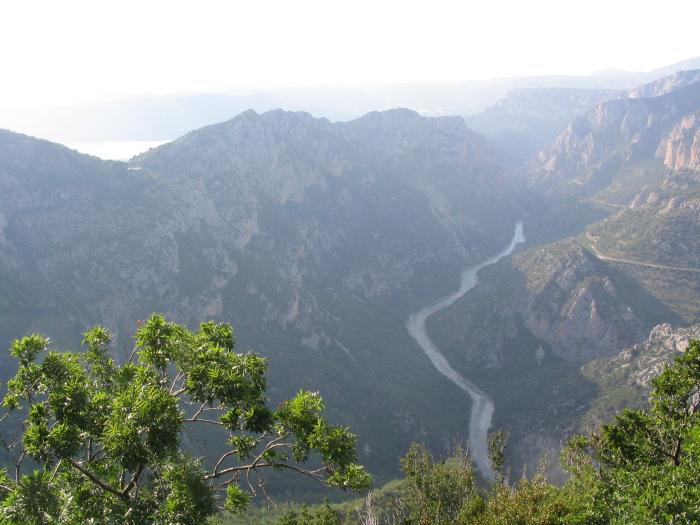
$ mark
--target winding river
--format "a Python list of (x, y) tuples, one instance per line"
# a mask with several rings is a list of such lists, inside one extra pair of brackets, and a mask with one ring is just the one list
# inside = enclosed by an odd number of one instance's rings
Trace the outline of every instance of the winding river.
[(409, 317), (406, 325), (409, 332), (423, 350), (435, 368), (444, 376), (466, 392), (470, 397), (472, 405), (469, 426), (469, 450), (480, 472), (489, 480), (495, 479), (490, 464), (488, 450), (488, 432), (491, 424), (494, 407), (493, 400), (483, 391), (472, 382), (455, 371), (428, 335), (425, 327), (427, 318), (436, 312), (450, 306), (477, 284), (477, 274), (479, 270), (494, 263), (511, 254), (516, 245), (525, 241), (522, 220), (515, 225), (515, 232), (509, 245), (499, 253), (480, 263), (466, 268), (462, 273), (459, 288), (455, 291), (423, 308)]

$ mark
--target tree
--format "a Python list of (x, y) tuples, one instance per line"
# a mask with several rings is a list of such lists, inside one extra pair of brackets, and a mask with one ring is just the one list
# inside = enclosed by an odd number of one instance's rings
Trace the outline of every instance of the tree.
[(407, 481), (406, 505), (409, 515), (408, 523), (418, 525), (452, 525), (456, 523), (477, 523), (473, 519), (483, 513), (485, 502), (475, 482), (474, 471), (471, 460), (466, 451), (460, 447), (456, 448), (454, 457), (444, 462), (436, 463), (425, 445), (413, 444), (406, 455), (400, 462)]
[(638, 410), (626, 410), (610, 424), (591, 436), (575, 438), (568, 453), (576, 459), (571, 462), (575, 467), (573, 484), (582, 479), (587, 481), (588, 491), (581, 513), (587, 523), (700, 523), (700, 395), (700, 341), (692, 341), (684, 354), (680, 356), (653, 381), (653, 388), (646, 408)]
[[(65, 524), (83, 523), (126, 524), (200, 524), (223, 507), (234, 512), (246, 507), (267, 470), (288, 470), (312, 478), (323, 485), (362, 491), (372, 480), (356, 460), (356, 437), (346, 428), (330, 425), (322, 415), (324, 404), (318, 393), (303, 391), (273, 410), (266, 405), (266, 360), (254, 354), (235, 353), (232, 326), (205, 321), (195, 333), (156, 314), (137, 329), (135, 350), (128, 362), (118, 366), (107, 351), (112, 335), (100, 325), (84, 333), (85, 352), (76, 353), (51, 350), (48, 338), (32, 334), (12, 342), (10, 354), (20, 362), (16, 376), (8, 382), (3, 407), (24, 417), (18, 440), (5, 443), (15, 458), (15, 473), (0, 472), (0, 523)], [(225, 450), (213, 463), (191, 456), (182, 445), (185, 428), (205, 426), (222, 439)]]
[(293, 511), (286, 512), (277, 522), (277, 525), (340, 525), (341, 521), (340, 513), (333, 509), (326, 500), (325, 503), (312, 511), (308, 506), (303, 506), (299, 512)]

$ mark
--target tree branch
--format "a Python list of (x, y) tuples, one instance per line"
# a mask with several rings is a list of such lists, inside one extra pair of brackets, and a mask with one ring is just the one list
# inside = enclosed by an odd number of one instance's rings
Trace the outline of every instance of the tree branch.
[(138, 482), (144, 470), (144, 465), (140, 465), (129, 483), (121, 492), (122, 496), (128, 496), (130, 491)]
[[(179, 380), (185, 376), (185, 375), (182, 371), (178, 371), (173, 381), (169, 390), (169, 392), (173, 395), (177, 395), (174, 390), (176, 385)], [(181, 387), (180, 391), (184, 391)]]
[(214, 473), (205, 475), (204, 479), (214, 479), (229, 473), (253, 470), (260, 468), (282, 468), (289, 469), (307, 476), (315, 480), (322, 486), (328, 486), (323, 477), (323, 476), (319, 474), (327, 469), (324, 467), (314, 470), (309, 470), (284, 463), (261, 463), (253, 467), (253, 464), (235, 467), (231, 467), (222, 470), (215, 475)]
[(219, 421), (207, 419), (198, 419), (188, 418), (190, 419), (185, 419), (182, 421), (192, 423), (197, 423), (199, 422), (212, 424), (220, 426), (224, 425)]
[(101, 480), (78, 463), (70, 458), (66, 458), (70, 465), (80, 472), (94, 483), (104, 490), (126, 501), (130, 500), (129, 494), (123, 494), (118, 490), (112, 487)]

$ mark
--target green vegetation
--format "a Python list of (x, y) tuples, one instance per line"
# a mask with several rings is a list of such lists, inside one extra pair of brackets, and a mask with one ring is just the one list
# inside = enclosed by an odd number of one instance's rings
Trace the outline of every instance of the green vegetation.
[(684, 354), (677, 357), (673, 365), (669, 367), (652, 382), (654, 386), (646, 408), (639, 410), (625, 410), (612, 424), (604, 426), (600, 433), (574, 441), (573, 446), (577, 446), (589, 460), (585, 467), (594, 481), (589, 512), (602, 516), (602, 522), (617, 523), (697, 523), (700, 519), (700, 484), (700, 385), (700, 341), (692, 341)]
[(595, 195), (593, 202), (610, 204), (614, 206), (627, 206), (639, 192), (646, 190), (651, 187), (656, 187), (662, 183), (668, 172), (663, 163), (656, 159), (640, 161), (636, 163), (624, 163), (612, 178), (611, 184)]
[[(135, 350), (128, 362), (118, 366), (107, 352), (112, 335), (99, 325), (84, 334), (85, 351), (73, 353), (50, 350), (48, 338), (35, 334), (13, 341), (9, 353), (20, 362), (16, 376), (9, 381), (2, 404), (15, 419), (22, 418), (18, 436), (2, 441), (13, 457), (14, 467), (11, 472), (0, 471), (0, 521), (3, 525), (100, 523), (139, 524), (200, 524), (223, 508), (235, 512), (245, 509), (255, 492), (264, 489), (264, 471), (289, 470), (311, 478), (324, 485), (356, 490), (367, 489), (372, 479), (356, 461), (356, 437), (345, 428), (330, 425), (321, 414), (325, 404), (317, 393), (302, 391), (273, 411), (266, 406), (266, 361), (256, 355), (235, 353), (231, 325), (203, 322), (195, 333), (156, 314), (137, 329)], [(182, 445), (194, 427), (210, 426), (227, 446), (216, 463), (210, 464), (189, 455)]]
[[(273, 522), (252, 520), (247, 523), (361, 525), (584, 525), (608, 525), (666, 523), (683, 524), (698, 523), (700, 519), (700, 486), (697, 482), (700, 473), (700, 341), (692, 341), (684, 355), (680, 356), (653, 381), (654, 388), (645, 407), (633, 410), (627, 409), (599, 431), (572, 439), (562, 454), (562, 465), (569, 473), (569, 479), (561, 487), (550, 483), (546, 477), (547, 465), (543, 463), (533, 476), (524, 476), (511, 484), (502, 462), (506, 437), (501, 433), (493, 437), (491, 452), (499, 480), (488, 490), (481, 489), (475, 482), (474, 469), (466, 452), (458, 447), (453, 458), (437, 462), (423, 445), (414, 445), (401, 462), (406, 478), (388, 499), (386, 489), (362, 502), (341, 505), (299, 509), (279, 515)], [(384, 501), (376, 508), (373, 501)]]
[[(682, 170), (667, 170), (656, 161), (635, 164), (623, 170), (614, 183), (596, 196), (595, 202), (603, 201), (617, 206), (613, 215), (588, 227), (588, 237), (581, 240), (605, 256), (634, 262), (606, 261), (610, 265), (636, 282), (665, 306), (671, 314), (683, 319), (684, 323), (692, 323), (700, 319), (700, 308), (697, 301), (698, 283), (698, 255), (700, 248), (697, 215), (700, 186), (697, 172)], [(634, 202), (634, 208), (626, 207)], [(666, 320), (674, 322), (670, 317), (666, 316)]]

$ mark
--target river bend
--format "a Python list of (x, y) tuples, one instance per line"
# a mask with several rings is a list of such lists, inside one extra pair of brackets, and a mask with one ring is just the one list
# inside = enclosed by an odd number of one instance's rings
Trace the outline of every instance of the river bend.
[(477, 273), (481, 269), (497, 262), (502, 258), (511, 254), (517, 244), (525, 241), (522, 221), (516, 223), (513, 237), (509, 245), (499, 253), (480, 263), (466, 268), (461, 275), (460, 285), (458, 289), (432, 303), (410, 316), (406, 324), (408, 332), (416, 341), (430, 360), (434, 367), (444, 376), (467, 393), (470, 397), (472, 406), (469, 424), (469, 449), (478, 469), (487, 480), (494, 480), (494, 475), (489, 461), (488, 446), (488, 432), (491, 426), (494, 404), (490, 396), (471, 381), (465, 378), (452, 368), (446, 359), (427, 334), (426, 327), (426, 320), (434, 313), (450, 306), (465, 294), (477, 284)]

